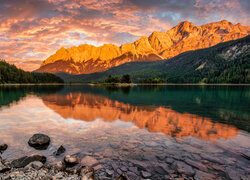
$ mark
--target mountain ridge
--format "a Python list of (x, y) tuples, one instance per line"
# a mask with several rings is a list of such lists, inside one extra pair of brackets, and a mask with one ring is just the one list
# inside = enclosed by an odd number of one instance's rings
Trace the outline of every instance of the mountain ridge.
[(40, 68), (37, 71), (54, 73), (63, 72), (71, 74), (87, 74), (97, 72), (101, 72), (113, 67), (129, 62), (140, 61), (153, 61), (171, 58), (179, 54), (187, 51), (200, 49), (210, 47), (219, 43), (237, 39), (247, 36), (250, 32), (250, 27), (239, 24), (234, 25), (230, 22), (223, 19), (222, 21), (210, 23), (205, 25), (197, 26), (190, 22), (186, 21), (180, 23), (171, 29), (165, 32), (158, 32), (154, 31), (150, 36), (144, 36), (132, 43), (128, 43), (117, 46), (113, 44), (107, 44), (97, 47), (86, 44), (72, 47), (67, 49), (61, 48), (54, 54), (49, 57), (42, 63)]
[(109, 75), (116, 76), (120, 76), (126, 74), (130, 74), (133, 82), (139, 82), (145, 78), (162, 78), (167, 83), (241, 83), (250, 84), (250, 34), (247, 37), (218, 44), (212, 47), (191, 51), (185, 52), (167, 60), (156, 61), (152, 62), (129, 62), (109, 69), (109, 70), (102, 72), (98, 72), (90, 74), (73, 75), (62, 73), (56, 74), (68, 82), (82, 82), (86, 83), (91, 82), (103, 82)]

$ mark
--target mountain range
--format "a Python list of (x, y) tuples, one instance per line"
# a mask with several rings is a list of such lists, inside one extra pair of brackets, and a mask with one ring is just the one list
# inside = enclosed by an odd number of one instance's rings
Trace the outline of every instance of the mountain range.
[(113, 67), (115, 67), (128, 62), (154, 61), (172, 58), (182, 53), (189, 51), (211, 47), (219, 43), (238, 39), (246, 36), (250, 34), (250, 27), (239, 24), (235, 25), (228, 21), (222, 19), (222, 21), (210, 23), (205, 25), (197, 26), (190, 22), (186, 21), (180, 23), (171, 29), (165, 32), (154, 32), (149, 36), (144, 36), (132, 43), (123, 44), (119, 46), (112, 44), (107, 44), (97, 47), (88, 44), (80, 45), (77, 47), (73, 47), (66, 49), (62, 47), (54, 54), (47, 58), (36, 71), (42, 72), (76, 74), (87, 74), (106, 71)]
[(90, 74), (72, 75), (65, 73), (57, 73), (57, 75), (64, 79), (67, 82), (103, 82), (109, 75), (116, 76), (121, 76), (125, 74), (129, 74), (133, 82), (140, 82), (146, 78), (160, 78), (167, 83), (241, 83), (246, 84), (250, 83), (250, 35), (243, 38), (222, 43), (220, 43), (212, 47), (191, 51), (185, 52), (172, 58), (165, 60), (150, 62), (132, 62), (126, 63), (103, 72), (99, 72)]

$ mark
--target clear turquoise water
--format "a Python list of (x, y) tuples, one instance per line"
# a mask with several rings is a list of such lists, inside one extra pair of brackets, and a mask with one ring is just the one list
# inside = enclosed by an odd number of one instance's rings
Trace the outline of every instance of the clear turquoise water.
[[(245, 157), (250, 156), (250, 86), (183, 86), (179, 85), (163, 86), (106, 87), (100, 87), (83, 85), (75, 86), (0, 86), (0, 143), (6, 143), (10, 146), (2, 155), (3, 159), (12, 160), (25, 155), (36, 154), (45, 154), (48, 158), (47, 164), (54, 163), (61, 160), (64, 156), (56, 157), (52, 154), (61, 144), (66, 147), (66, 154), (76, 154), (80, 159), (87, 155), (95, 158), (102, 167), (96, 172), (105, 174), (105, 169), (114, 170), (115, 175), (120, 173), (115, 167), (123, 167), (124, 172), (139, 178), (144, 168), (152, 174), (152, 179), (165, 179), (173, 176), (182, 177), (189, 171), (193, 172), (192, 176), (197, 179), (205, 177), (225, 179), (250, 178), (250, 161)], [(45, 133), (51, 137), (52, 143), (46, 151), (38, 151), (28, 146), (27, 141), (35, 133)], [(133, 172), (129, 167), (136, 167), (137, 171)], [(179, 169), (184, 168), (184, 172)]]

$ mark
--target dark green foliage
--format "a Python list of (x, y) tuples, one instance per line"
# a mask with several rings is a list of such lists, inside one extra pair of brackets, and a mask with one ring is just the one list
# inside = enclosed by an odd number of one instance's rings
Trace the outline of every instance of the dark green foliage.
[(143, 79), (139, 82), (144, 83), (156, 84), (159, 83), (164, 83), (164, 80), (160, 78), (150, 78), (148, 79)]
[(105, 79), (104, 83), (110, 83), (108, 84), (112, 83), (110, 84), (115, 83), (113, 84), (118, 83), (131, 83), (130, 76), (131, 75), (126, 74), (121, 77), (123, 78), (121, 78), (118, 76), (114, 76), (114, 77), (111, 75), (110, 75)]
[(120, 77), (116, 76), (114, 77), (113, 78), (110, 74), (107, 79), (106, 78), (104, 82), (107, 83), (120, 83), (121, 81)]
[(9, 64), (3, 60), (0, 60), (0, 84), (11, 83), (63, 83), (64, 81), (59, 77), (53, 74), (46, 73), (30, 72), (26, 72), (18, 68), (14, 65)]
[(233, 60), (227, 60), (215, 55), (212, 57), (210, 56), (212, 63), (205, 67), (199, 70), (192, 71), (182, 75), (167, 78), (167, 82), (178, 83), (226, 83), (239, 84), (237, 83), (245, 84), (249, 84), (250, 82), (250, 54), (245, 54), (243, 53), (235, 59)]
[(123, 75), (121, 79), (121, 83), (131, 83), (130, 75), (128, 74), (124, 74), (126, 75)]

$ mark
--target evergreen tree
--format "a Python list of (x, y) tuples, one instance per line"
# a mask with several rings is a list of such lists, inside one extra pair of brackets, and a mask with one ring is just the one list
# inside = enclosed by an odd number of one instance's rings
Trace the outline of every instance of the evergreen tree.
[(121, 79), (121, 83), (131, 83), (130, 75), (128, 74), (124, 74), (126, 75), (123, 75)]
[(0, 60), (0, 82), (1, 84), (6, 83), (63, 83), (64, 81), (59, 77), (53, 74), (46, 73), (30, 72), (26, 72), (20, 69), (19, 69), (14, 65), (9, 64), (3, 60)]

